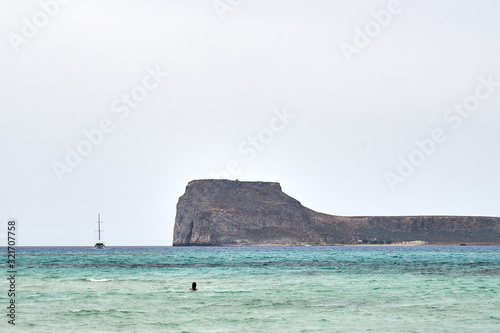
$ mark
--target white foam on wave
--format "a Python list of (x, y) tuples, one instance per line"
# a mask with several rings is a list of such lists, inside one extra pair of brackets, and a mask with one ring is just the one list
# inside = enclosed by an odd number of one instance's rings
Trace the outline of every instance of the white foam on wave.
[(87, 279), (88, 281), (93, 282), (106, 282), (114, 280), (112, 279), (95, 279), (89, 278), (91, 279)]

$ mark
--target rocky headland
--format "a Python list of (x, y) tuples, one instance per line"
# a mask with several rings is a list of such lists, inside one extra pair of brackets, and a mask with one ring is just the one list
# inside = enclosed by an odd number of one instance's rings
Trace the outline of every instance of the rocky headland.
[(173, 246), (216, 246), (245, 245), (313, 245), (414, 243), (423, 244), (500, 244), (500, 217), (450, 216), (338, 216), (323, 214), (302, 206), (300, 202), (284, 193), (279, 183), (267, 182), (249, 182), (225, 180), (193, 180), (187, 185), (185, 193), (178, 199), (173, 240)]

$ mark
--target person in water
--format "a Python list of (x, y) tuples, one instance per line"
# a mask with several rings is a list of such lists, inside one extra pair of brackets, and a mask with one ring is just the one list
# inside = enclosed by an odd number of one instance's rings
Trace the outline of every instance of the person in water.
[(197, 285), (195, 281), (194, 283), (193, 281), (192, 286), (189, 290), (193, 291), (197, 291)]

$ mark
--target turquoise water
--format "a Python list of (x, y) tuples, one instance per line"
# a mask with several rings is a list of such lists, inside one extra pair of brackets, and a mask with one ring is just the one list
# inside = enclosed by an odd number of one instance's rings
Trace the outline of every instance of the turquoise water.
[[(192, 247), (186, 248), (162, 247), (93, 249), (89, 248), (17, 248), (16, 305), (16, 325), (14, 330), (3, 315), (0, 332), (500, 332), (500, 247), (347, 247)], [(7, 305), (8, 281), (3, 278), (0, 284), (3, 308)], [(197, 281), (199, 291), (188, 291), (192, 281)], [(7, 276), (7, 267), (2, 263), (1, 270)]]

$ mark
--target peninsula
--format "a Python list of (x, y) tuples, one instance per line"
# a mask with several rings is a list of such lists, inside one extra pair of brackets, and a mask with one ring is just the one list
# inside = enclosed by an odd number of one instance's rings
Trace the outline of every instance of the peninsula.
[(320, 213), (305, 207), (298, 201), (284, 193), (279, 183), (271, 182), (251, 182), (224, 180), (193, 180), (187, 185), (185, 193), (178, 199), (174, 230), (173, 246), (224, 246), (247, 245), (315, 245), (412, 243), (443, 244), (500, 244), (500, 217), (441, 216), (337, 216)]

